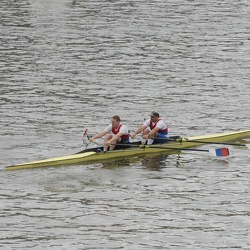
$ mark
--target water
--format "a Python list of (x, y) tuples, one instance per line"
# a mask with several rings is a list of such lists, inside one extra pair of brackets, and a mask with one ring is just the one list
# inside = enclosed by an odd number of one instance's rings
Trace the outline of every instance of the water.
[(139, 126), (152, 110), (158, 111), (167, 122), (172, 135), (190, 136), (244, 129), (249, 129), (249, 80), (250, 76), (249, 1), (182, 1), (101, 1), (39, 0), (8, 1), (2, 0), (0, 8), (0, 108), (1, 191), (0, 220), (1, 227), (0, 246), (4, 249), (224, 249), (249, 249), (249, 151), (243, 148), (229, 147), (231, 155), (228, 159), (218, 160), (203, 152), (193, 152), (132, 161), (111, 162), (105, 165), (99, 164), (7, 172), (3, 169), (7, 165), (74, 153), (82, 149), (82, 133), (87, 127), (92, 135), (105, 128), (113, 114), (119, 115), (132, 132)]

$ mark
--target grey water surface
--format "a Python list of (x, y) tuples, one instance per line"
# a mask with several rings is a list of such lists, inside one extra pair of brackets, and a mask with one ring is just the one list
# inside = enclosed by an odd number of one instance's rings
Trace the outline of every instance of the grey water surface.
[[(230, 156), (225, 159), (217, 159), (205, 152), (184, 152), (179, 155), (161, 156), (142, 159), (130, 159), (102, 164), (74, 165), (66, 167), (5, 171), (4, 166), (35, 160), (75, 153), (86, 147), (81, 138), (86, 127), (92, 135), (105, 128), (114, 114), (119, 115), (132, 132), (146, 119), (152, 110), (158, 111), (169, 126), (170, 135), (190, 136), (249, 129), (250, 91), (250, 20), (248, 0), (230, 1), (211, 0), (207, 1), (160, 0), (156, 1), (44, 0), (1, 0), (0, 7), (0, 199), (0, 248), (5, 249), (154, 249), (250, 249), (250, 216), (249, 212), (250, 194), (249, 150), (244, 147), (229, 146)], [(210, 149), (214, 145), (204, 145), (201, 149)], [(248, 138), (241, 143), (250, 143)], [(102, 144), (102, 138), (96, 142)]]

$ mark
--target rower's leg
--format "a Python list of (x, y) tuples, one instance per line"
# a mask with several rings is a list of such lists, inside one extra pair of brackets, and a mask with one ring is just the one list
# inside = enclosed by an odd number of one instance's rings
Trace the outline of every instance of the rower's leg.
[(147, 139), (142, 138), (147, 135), (150, 131), (151, 130), (145, 129), (144, 129), (142, 133), (142, 137), (141, 142), (142, 145), (146, 145), (145, 144), (147, 140)]
[(103, 148), (104, 151), (107, 151), (109, 146), (104, 143), (108, 141), (112, 138), (112, 135), (111, 134), (107, 134), (105, 137)]
[[(110, 145), (110, 149), (108, 150), (113, 150), (114, 149), (116, 145), (115, 144), (119, 141), (116, 141), (111, 144), (113, 145)], [(112, 136), (111, 135), (111, 137), (112, 137)], [(121, 139), (120, 138), (120, 140), (121, 140)]]

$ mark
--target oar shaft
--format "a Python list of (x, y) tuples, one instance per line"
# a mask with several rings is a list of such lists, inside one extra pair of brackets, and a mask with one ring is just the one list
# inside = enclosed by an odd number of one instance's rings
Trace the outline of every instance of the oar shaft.
[(151, 145), (153, 146), (147, 145), (140, 145), (141, 148), (150, 148), (165, 149), (172, 150), (181, 151), (185, 150), (186, 151), (198, 151), (205, 152), (209, 152), (209, 150), (201, 149), (195, 149), (185, 148), (181, 148), (165, 147), (157, 146)]
[[(245, 144), (238, 143), (216, 142), (211, 141), (197, 140), (190, 140), (187, 138), (180, 138), (176, 139), (168, 138), (168, 141), (173, 141), (182, 143), (183, 142), (188, 142), (192, 143), (192, 142), (196, 143), (205, 144), (213, 144), (224, 145), (241, 146), (247, 147), (247, 145)], [(160, 139), (167, 140), (164, 138), (156, 138), (158, 137), (152, 139), (158, 139), (162, 140)]]
[(204, 141), (200, 140), (202, 141), (196, 140), (190, 140), (186, 138), (182, 138), (181, 142), (192, 142), (204, 144), (217, 144), (226, 145), (241, 146), (246, 146), (246, 144), (234, 143), (228, 143), (218, 142)]
[(194, 151), (209, 152), (209, 150), (202, 149), (198, 149), (184, 148), (178, 148), (170, 147), (166, 147), (151, 145), (145, 145), (139, 144), (141, 145), (125, 144), (121, 144), (117, 143), (119, 144), (114, 144), (120, 146), (134, 147), (138, 147), (143, 149), (146, 148), (154, 148), (166, 150), (166, 149), (168, 150), (183, 151), (183, 150), (188, 151)]

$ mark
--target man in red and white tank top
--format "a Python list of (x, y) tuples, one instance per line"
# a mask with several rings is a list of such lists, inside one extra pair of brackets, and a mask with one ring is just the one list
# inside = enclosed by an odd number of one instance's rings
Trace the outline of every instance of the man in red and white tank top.
[(169, 137), (168, 132), (168, 127), (166, 123), (161, 119), (159, 113), (154, 111), (150, 113), (150, 119), (146, 120), (131, 136), (131, 138), (135, 138), (136, 135), (142, 132), (142, 144), (145, 144), (147, 140), (148, 140), (147, 144), (151, 144), (154, 143), (154, 144), (167, 142)]
[(90, 141), (93, 142), (94, 140), (95, 139), (103, 137), (105, 134), (106, 136), (104, 142), (103, 150), (106, 151), (107, 151), (109, 146), (110, 146), (110, 150), (112, 150), (115, 148), (115, 144), (118, 143), (129, 143), (129, 134), (128, 129), (125, 125), (121, 124), (120, 116), (116, 115), (112, 117), (111, 122), (103, 131), (94, 136), (90, 138)]

